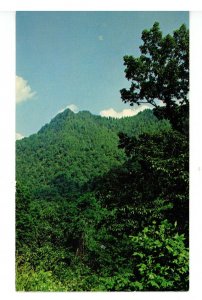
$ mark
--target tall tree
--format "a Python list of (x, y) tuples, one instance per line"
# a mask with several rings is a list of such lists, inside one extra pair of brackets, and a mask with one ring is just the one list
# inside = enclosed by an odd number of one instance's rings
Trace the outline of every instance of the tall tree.
[(188, 135), (189, 129), (189, 32), (185, 25), (183, 25), (171, 35), (163, 36), (157, 21), (150, 30), (143, 30), (142, 35), (143, 44), (140, 47), (141, 57), (125, 56), (124, 61), (126, 78), (131, 81), (131, 88), (120, 90), (122, 99), (126, 103), (130, 103), (130, 105), (148, 103), (154, 107), (154, 114), (160, 119), (164, 118), (169, 120), (172, 126), (172, 130), (161, 134), (155, 133), (154, 135), (148, 134), (140, 136), (137, 138), (130, 138), (124, 134), (120, 134), (120, 147), (125, 149), (127, 155), (131, 161), (139, 161), (141, 166), (139, 174), (142, 174), (142, 181), (147, 184), (148, 193), (153, 201), (159, 198), (168, 203), (171, 203), (173, 207), (171, 214), (168, 216), (167, 211), (164, 217), (168, 217), (172, 221), (177, 220), (179, 230), (186, 232), (186, 237), (188, 237), (188, 212), (189, 208), (188, 201), (189, 187), (188, 183), (189, 175), (189, 161), (188, 157), (189, 151)]
[(159, 23), (155, 22), (153, 26), (150, 30), (143, 30), (142, 35), (143, 45), (140, 46), (141, 55), (139, 57), (127, 56), (124, 57), (124, 61), (126, 78), (131, 81), (131, 85), (128, 90), (124, 88), (120, 91), (122, 99), (125, 103), (129, 102), (132, 107), (135, 104), (139, 105), (143, 103), (148, 103), (154, 106), (154, 112), (158, 118), (168, 118), (174, 128), (184, 133), (188, 133), (189, 96), (189, 32), (185, 25), (182, 25), (178, 30), (174, 31), (173, 35), (167, 34), (165, 37), (160, 30)]

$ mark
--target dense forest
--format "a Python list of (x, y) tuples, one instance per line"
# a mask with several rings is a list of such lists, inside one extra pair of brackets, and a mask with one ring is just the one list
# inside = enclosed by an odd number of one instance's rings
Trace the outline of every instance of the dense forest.
[(153, 106), (153, 110), (147, 109), (135, 116), (118, 119), (96, 116), (87, 111), (83, 111), (76, 114), (68, 109), (56, 116), (37, 133), (16, 142), (16, 290), (22, 291), (188, 291), (189, 282), (188, 278), (189, 214), (189, 101), (188, 97), (189, 85), (189, 36), (187, 28), (183, 25), (171, 35), (163, 36), (157, 23), (149, 30), (144, 30), (142, 36), (141, 57), (125, 56), (124, 61), (126, 78), (131, 82), (131, 88), (121, 90), (122, 100), (132, 106), (148, 103)]

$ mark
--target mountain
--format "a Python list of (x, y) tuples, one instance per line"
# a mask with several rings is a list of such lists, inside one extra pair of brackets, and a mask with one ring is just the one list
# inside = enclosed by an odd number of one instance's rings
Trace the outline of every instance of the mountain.
[[(17, 291), (125, 291), (148, 290), (187, 290), (188, 258), (188, 200), (188, 143), (182, 134), (172, 129), (168, 121), (155, 119), (152, 110), (146, 110), (135, 116), (121, 119), (105, 118), (93, 115), (86, 111), (75, 114), (69, 110), (65, 110), (54, 118), (37, 133), (16, 142), (16, 287)], [(156, 281), (148, 279), (152, 273)]]
[(125, 154), (118, 146), (119, 140), (118, 133), (123, 132), (136, 137), (139, 133), (157, 131), (169, 127), (168, 122), (164, 120), (159, 122), (154, 116), (151, 110), (146, 110), (135, 116), (119, 119), (109, 118), (93, 115), (87, 111), (83, 111), (76, 114), (68, 109), (52, 119), (50, 123), (42, 127), (39, 132), (16, 142), (16, 172), (17, 182), (27, 186), (31, 192), (37, 195), (42, 193), (45, 198), (48, 192), (50, 195), (50, 186), (52, 191), (65, 182), (70, 194), (74, 190), (80, 190), (82, 186), (94, 177), (101, 176), (114, 167), (122, 165), (125, 159)]

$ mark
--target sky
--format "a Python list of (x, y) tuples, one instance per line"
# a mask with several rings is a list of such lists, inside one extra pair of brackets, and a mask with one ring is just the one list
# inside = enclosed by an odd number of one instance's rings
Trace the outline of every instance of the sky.
[(138, 56), (141, 43), (141, 34), (143, 30), (151, 28), (155, 21), (159, 22), (163, 34), (171, 33), (183, 23), (189, 26), (189, 12), (183, 12), (94, 12), (87, 12), (16, 12), (16, 139), (21, 138), (37, 132), (41, 127), (66, 108), (70, 108), (74, 112), (85, 110), (97, 115), (117, 117), (134, 115), (146, 107), (131, 108), (128, 104), (123, 103), (120, 96), (120, 89), (130, 86), (124, 75), (123, 55), (130, 55)]

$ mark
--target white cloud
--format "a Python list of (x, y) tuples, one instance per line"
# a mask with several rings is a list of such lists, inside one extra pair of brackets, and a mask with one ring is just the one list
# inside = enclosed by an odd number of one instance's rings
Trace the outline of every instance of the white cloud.
[(75, 104), (69, 104), (71, 105), (67, 105), (64, 109), (63, 107), (59, 112), (58, 110), (58, 113), (62, 113), (64, 110), (69, 109), (75, 113), (76, 113), (80, 110), (79, 109)]
[(24, 138), (24, 136), (22, 134), (18, 133), (16, 133), (16, 140), (19, 140)]
[(99, 41), (103, 41), (104, 39), (103, 35), (99, 35), (98, 37)]
[(27, 100), (32, 98), (36, 93), (32, 91), (32, 90), (27, 81), (21, 77), (20, 76), (16, 76), (16, 102), (19, 103)]
[(147, 104), (143, 104), (145, 105), (141, 105), (136, 108), (123, 109), (121, 112), (118, 112), (112, 108), (111, 108), (104, 110), (101, 111), (100, 114), (103, 117), (108, 117), (119, 118), (132, 116), (136, 115), (141, 111), (145, 110), (146, 109), (150, 109), (152, 108), (151, 105)]

